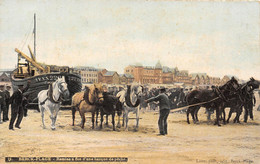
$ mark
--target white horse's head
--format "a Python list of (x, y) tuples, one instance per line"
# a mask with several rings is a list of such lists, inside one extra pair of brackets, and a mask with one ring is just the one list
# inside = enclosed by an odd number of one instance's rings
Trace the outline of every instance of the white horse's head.
[(63, 99), (69, 99), (69, 95), (70, 95), (67, 84), (65, 80), (64, 75), (62, 78), (58, 78), (55, 82), (56, 86), (57, 85), (59, 93), (65, 98)]
[(132, 84), (131, 87), (130, 98), (131, 96), (131, 100), (134, 104), (137, 100), (138, 99), (140, 99), (143, 93), (143, 87), (141, 85), (137, 84)]
[(143, 92), (143, 87), (141, 85), (137, 84), (132, 84), (131, 87), (131, 93), (132, 93), (138, 96), (138, 97), (142, 96)]

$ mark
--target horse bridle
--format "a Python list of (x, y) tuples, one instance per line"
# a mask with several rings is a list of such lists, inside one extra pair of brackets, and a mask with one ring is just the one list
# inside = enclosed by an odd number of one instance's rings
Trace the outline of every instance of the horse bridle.
[[(104, 96), (98, 97), (98, 94), (103, 92), (99, 91), (96, 87), (94, 91), (96, 93), (97, 97), (97, 104), (99, 100), (103, 98), (104, 98)], [(103, 95), (103, 94), (102, 93), (102, 95)]]
[[(60, 103), (62, 100), (66, 100), (64, 99), (63, 99), (61, 95), (62, 95), (69, 89), (67, 87), (66, 89), (62, 91), (60, 87), (62, 86), (60, 85), (67, 82), (63, 82), (58, 83), (58, 82), (59, 81), (57, 81), (53, 83), (56, 83), (54, 85), (57, 83), (59, 84), (57, 84), (59, 93), (61, 94), (58, 99), (59, 100), (54, 100), (54, 97), (50, 98), (56, 103)], [(52, 82), (51, 86), (53, 84)], [(53, 97), (53, 94), (52, 95)]]
[(63, 83), (67, 83), (66, 82), (62, 82), (58, 84), (58, 89), (61, 94), (62, 94), (68, 90), (68, 88), (66, 88), (66, 89), (62, 91), (60, 88)]

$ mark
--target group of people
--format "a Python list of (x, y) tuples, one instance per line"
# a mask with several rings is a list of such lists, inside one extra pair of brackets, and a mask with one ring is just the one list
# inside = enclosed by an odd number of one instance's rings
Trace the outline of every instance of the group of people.
[[(30, 83), (30, 81), (28, 81), (27, 87), (24, 88), (24, 85), (18, 85), (18, 89), (14, 91), (12, 95), (11, 94), (11, 88), (10, 86), (6, 86), (6, 89), (4, 89), (5, 87), (4, 85), (0, 85), (0, 125), (1, 123), (9, 121), (9, 130), (14, 130), (14, 122), (15, 124), (15, 128), (21, 129), (20, 125), (22, 120), (24, 116), (27, 116), (27, 113), (25, 109), (26, 99), (25, 95), (23, 94), (28, 90)], [(9, 108), (11, 104), (11, 117), (9, 120)], [(15, 122), (16, 120), (16, 124)]]

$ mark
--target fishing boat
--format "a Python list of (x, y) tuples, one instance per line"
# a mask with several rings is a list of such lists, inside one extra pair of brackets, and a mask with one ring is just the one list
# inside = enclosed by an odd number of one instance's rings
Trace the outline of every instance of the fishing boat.
[(42, 90), (48, 89), (49, 85), (50, 84), (55, 81), (60, 77), (64, 77), (67, 84), (68, 84), (68, 88), (70, 93), (70, 99), (62, 104), (66, 105), (70, 104), (71, 98), (75, 93), (81, 91), (82, 87), (81, 76), (74, 71), (73, 69), (68, 67), (69, 66), (64, 66), (48, 65), (37, 62), (36, 57), (36, 15), (34, 15), (34, 31), (33, 29), (34, 37), (34, 54), (31, 49), (30, 46), (28, 46), (31, 58), (23, 52), (16, 48), (15, 50), (18, 54), (17, 68), (11, 73), (11, 79), (12, 85), (14, 90), (18, 88), (18, 85), (22, 85), (26, 86), (28, 81), (31, 81), (29, 88), (24, 94), (28, 99), (30, 104), (33, 106), (37, 104), (37, 97), (38, 93)]

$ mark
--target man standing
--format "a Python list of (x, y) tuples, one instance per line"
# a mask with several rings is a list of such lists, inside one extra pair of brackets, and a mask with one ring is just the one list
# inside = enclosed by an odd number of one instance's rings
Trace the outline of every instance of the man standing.
[(180, 107), (184, 106), (185, 96), (185, 94), (182, 87), (180, 90), (180, 92), (178, 98), (178, 102), (177, 100), (178, 104), (178, 107)]
[(23, 85), (18, 85), (18, 90), (16, 90), (10, 98), (11, 108), (11, 118), (9, 126), (9, 130), (14, 130), (13, 127), (13, 126), (18, 114), (18, 118), (15, 125), (16, 128), (21, 129), (20, 124), (23, 118), (24, 113), (22, 105), (23, 99), (23, 93), (27, 91), (29, 87), (30, 83), (30, 81), (29, 80), (26, 88), (23, 88)]
[(160, 134), (158, 135), (167, 135), (167, 120), (170, 110), (170, 101), (168, 97), (165, 93), (166, 93), (166, 89), (165, 88), (161, 88), (160, 90), (160, 94), (158, 96), (150, 98), (150, 99), (144, 101), (147, 103), (154, 101), (159, 101), (160, 112), (159, 121), (158, 119), (159, 130)]
[[(6, 97), (4, 89), (4, 85), (0, 85), (0, 124), (2, 124), (2, 112), (5, 111), (6, 105)], [(3, 119), (4, 121), (4, 116)]]
[(10, 93), (11, 87), (10, 86), (6, 86), (5, 94), (6, 96), (6, 107), (4, 111), (3, 112), (3, 120), (4, 122), (9, 120), (8, 116), (9, 110), (9, 105)]

